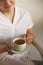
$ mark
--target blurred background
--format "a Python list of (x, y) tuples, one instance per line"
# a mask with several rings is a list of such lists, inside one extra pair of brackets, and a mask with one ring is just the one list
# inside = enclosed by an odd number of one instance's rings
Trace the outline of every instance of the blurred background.
[[(35, 37), (35, 42), (36, 40), (43, 50), (43, 0), (16, 0), (16, 6), (26, 9), (28, 11), (29, 11), (30, 14), (32, 18), (32, 20), (34, 24), (33, 29)], [(36, 49), (32, 46), (31, 45), (32, 49), (30, 55), (31, 58), (33, 59), (40, 60), (41, 59), (40, 55)]]

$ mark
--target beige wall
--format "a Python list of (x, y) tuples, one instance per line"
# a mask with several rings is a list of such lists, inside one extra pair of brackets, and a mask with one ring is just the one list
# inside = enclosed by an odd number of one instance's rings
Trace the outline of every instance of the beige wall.
[(34, 22), (41, 21), (42, 19), (42, 2), (43, 0), (15, 0), (17, 1), (16, 5), (23, 8), (27, 9), (30, 13)]
[(22, 7), (23, 8), (29, 11), (31, 15), (34, 25), (33, 29), (35, 34), (36, 39), (37, 43), (38, 41), (43, 48), (42, 43), (43, 45), (43, 0), (16, 0), (16, 6)]

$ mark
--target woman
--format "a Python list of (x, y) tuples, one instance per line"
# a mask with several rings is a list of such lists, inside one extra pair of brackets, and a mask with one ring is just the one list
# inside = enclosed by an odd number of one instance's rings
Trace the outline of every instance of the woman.
[[(7, 51), (9, 54), (12, 54), (11, 49), (11, 45), (10, 46), (9, 41), (11, 43), (11, 41), (14, 37), (21, 36), (25, 38), (27, 42), (28, 43), (34, 42), (33, 41), (34, 39), (34, 35), (32, 29), (33, 24), (31, 18), (31, 17), (28, 12), (27, 12), (21, 8), (15, 7), (15, 0), (0, 0), (0, 54), (2, 54), (2, 53)], [(7, 43), (8, 43), (8, 44), (7, 45)]]
[[(5, 63), (4, 65), (6, 65), (7, 64), (8, 65), (9, 64), (9, 65), (12, 65), (16, 63), (14, 61), (15, 61), (15, 59), (12, 60), (12, 56), (9, 55), (9, 54), (12, 54), (11, 49), (12, 48), (11, 45), (9, 43), (11, 43), (11, 41), (14, 38), (19, 36), (24, 37), (26, 40), (27, 43), (30, 43), (33, 42), (34, 39), (34, 35), (32, 29), (33, 24), (31, 19), (31, 17), (28, 12), (25, 11), (25, 10), (22, 9), (22, 8), (15, 7), (15, 0), (0, 0), (0, 59), (3, 59), (4, 58), (6, 60), (6, 57), (8, 59), (8, 62)], [(7, 51), (9, 54), (4, 54), (4, 52), (6, 52)], [(21, 62), (16, 61), (18, 62), (18, 65), (20, 64), (21, 65)], [(9, 59), (9, 57), (11, 58)], [(0, 63), (2, 63), (1, 61)], [(23, 63), (22, 65), (24, 65)], [(20, 58), (23, 59), (23, 58)], [(25, 60), (26, 61), (27, 59)], [(6, 55), (8, 55), (6, 56)], [(7, 64), (7, 63), (9, 63)], [(14, 63), (12, 64), (12, 63)], [(24, 56), (23, 56), (24, 57)], [(15, 57), (14, 57), (15, 58)], [(28, 57), (27, 58), (28, 58)], [(14, 61), (13, 61), (14, 60)], [(26, 65), (27, 65), (27, 64)]]

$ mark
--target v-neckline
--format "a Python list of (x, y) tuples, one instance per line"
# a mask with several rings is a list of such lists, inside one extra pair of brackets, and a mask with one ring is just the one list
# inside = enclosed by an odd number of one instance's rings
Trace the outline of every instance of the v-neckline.
[[(13, 24), (10, 19), (9, 20), (7, 16), (5, 16), (1, 11), (0, 14), (3, 16), (4, 20), (8, 20), (5, 22), (9, 22), (7, 23), (13, 25), (16, 14), (16, 11), (15, 12), (15, 16), (13, 18)], [(16, 10), (16, 8), (14, 9)]]
[(15, 27), (20, 18), (20, 16), (19, 12), (20, 14), (19, 9), (18, 7), (15, 7), (15, 15), (13, 19), (13, 25), (11, 22), (1, 11), (0, 14), (1, 14), (4, 21), (2, 22), (6, 21), (4, 22), (11, 26), (14, 26)]

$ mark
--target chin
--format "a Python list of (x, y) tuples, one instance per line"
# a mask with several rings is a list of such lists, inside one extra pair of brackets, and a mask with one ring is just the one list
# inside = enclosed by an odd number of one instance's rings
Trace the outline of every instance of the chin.
[(11, 9), (6, 9), (7, 12), (9, 12), (13, 10), (15, 8), (9, 8)]

